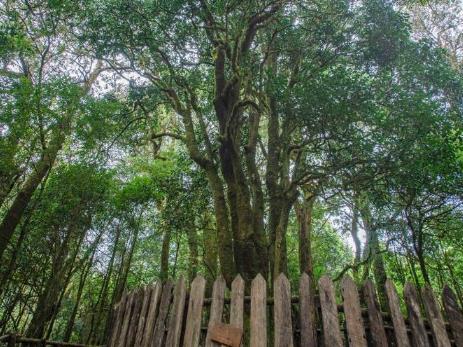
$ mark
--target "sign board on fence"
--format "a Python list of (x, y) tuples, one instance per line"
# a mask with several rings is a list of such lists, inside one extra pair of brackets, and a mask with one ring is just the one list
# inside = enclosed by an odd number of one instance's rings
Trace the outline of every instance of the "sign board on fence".
[(212, 326), (209, 332), (211, 341), (217, 342), (227, 346), (234, 347), (240, 347), (243, 332), (242, 329), (233, 326), (228, 324), (223, 324), (219, 323)]

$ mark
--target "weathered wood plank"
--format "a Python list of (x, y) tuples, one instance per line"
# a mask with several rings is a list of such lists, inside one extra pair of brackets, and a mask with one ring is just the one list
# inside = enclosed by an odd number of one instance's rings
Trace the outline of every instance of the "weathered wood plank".
[(453, 336), (456, 347), (463, 347), (463, 314), (457, 302), (457, 299), (453, 291), (446, 285), (443, 290), (443, 295), (442, 293), (444, 307), (451, 329)]
[(126, 347), (130, 347), (134, 346), (139, 320), (143, 299), (144, 301), (144, 290), (141, 288), (136, 291), (135, 301), (132, 314), (131, 320), (129, 325), (129, 329), (126, 342)]
[(425, 329), (423, 320), (421, 315), (416, 288), (410, 283), (406, 283), (404, 290), (404, 295), (407, 308), (408, 312), (408, 317), (412, 334), (413, 342), (414, 346), (429, 347), (430, 345), (428, 337)]
[(437, 347), (449, 347), (451, 346), (446, 330), (444, 321), (438, 303), (437, 303), (432, 290), (427, 284), (422, 290), (422, 296), (426, 313), (433, 337), (434, 341), (434, 345)]
[(342, 278), (341, 287), (341, 291), (343, 298), (343, 307), (346, 320), (347, 333), (349, 346), (356, 347), (366, 347), (367, 344), (361, 311), (359, 296), (356, 285), (350, 276), (346, 275)]
[(282, 272), (275, 281), (274, 286), (274, 347), (292, 347), (293, 345), (292, 318), (291, 320), (291, 293), (289, 280)]
[(231, 291), (230, 314), (230, 324), (237, 328), (243, 329), (243, 323), (244, 301), (244, 294), (245, 284), (243, 278), (238, 274), (233, 281), (231, 285)]
[(267, 316), (266, 312), (267, 304), (266, 280), (259, 274), (251, 281), (251, 311), (250, 334), (250, 346), (257, 347), (267, 347)]
[(300, 317), (301, 339), (301, 346), (317, 346), (316, 316), (315, 301), (315, 297), (312, 283), (310, 278), (307, 273), (301, 275), (299, 288), (300, 302)]
[(159, 307), (159, 312), (156, 321), (156, 323), (153, 335), (153, 339), (151, 345), (152, 347), (163, 346), (163, 342), (166, 330), (166, 319), (168, 314), (172, 296), (173, 282), (169, 280), (164, 283), (161, 297)]
[(150, 303), (151, 294), (151, 290), (148, 286), (143, 289), (144, 293), (143, 300), (139, 316), (138, 324), (135, 341), (135, 346), (141, 346), (142, 341), (143, 337), (146, 320), (146, 315), (147, 315)]
[(190, 297), (189, 301), (186, 325), (183, 346), (186, 347), (197, 347), (199, 344), (202, 310), (204, 300), (204, 296), (206, 281), (202, 276), (197, 276), (193, 281), (191, 285)]
[(157, 282), (150, 288), (151, 290), (150, 306), (146, 318), (146, 322), (142, 341), (141, 346), (145, 347), (149, 347), (151, 344), (153, 334), (158, 310), (159, 303), (162, 291), (162, 285)]
[(343, 346), (343, 343), (341, 335), (336, 302), (333, 283), (331, 279), (326, 276), (322, 276), (319, 281), (320, 304), (322, 313), (323, 331), (323, 335), (325, 346), (330, 347), (339, 347)]
[(180, 342), (182, 325), (184, 316), (184, 312), (186, 293), (186, 288), (184, 278), (180, 277), (175, 287), (174, 294), (174, 298), (168, 325), (168, 333), (166, 341), (166, 347), (175, 347), (179, 346)]
[(126, 341), (132, 313), (133, 307), (134, 306), (136, 293), (132, 292), (129, 296), (127, 303), (126, 310), (124, 315), (124, 319), (120, 334), (118, 338), (117, 345), (120, 347), (125, 347), (126, 345)]
[(387, 279), (385, 284), (387, 299), (388, 297), (388, 304), (394, 329), (394, 334), (396, 342), (397, 347), (410, 347), (410, 343), (409, 341), (403, 316), (401, 312), (400, 307), (399, 298), (395, 286), (391, 280)]
[(213, 287), (212, 300), (209, 319), (207, 336), (206, 337), (206, 347), (220, 346), (211, 340), (210, 330), (215, 324), (223, 322), (222, 321), (223, 307), (226, 283), (223, 277), (221, 275), (214, 283)]
[(114, 321), (111, 334), (111, 337), (108, 343), (108, 347), (114, 347), (118, 344), (117, 343), (123, 323), (124, 316), (126, 308), (127, 302), (127, 294), (124, 294), (119, 302), (116, 307), (114, 315)]
[(381, 312), (375, 289), (372, 280), (367, 280), (364, 284), (363, 289), (363, 293), (364, 299), (367, 305), (370, 331), (371, 336), (374, 346), (381, 347), (387, 347), (388, 343)]

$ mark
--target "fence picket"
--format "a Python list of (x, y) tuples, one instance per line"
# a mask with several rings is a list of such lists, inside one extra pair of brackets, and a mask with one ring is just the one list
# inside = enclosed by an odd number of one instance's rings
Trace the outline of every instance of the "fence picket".
[(141, 346), (146, 321), (146, 317), (149, 308), (151, 295), (151, 291), (149, 287), (146, 287), (142, 290), (144, 291), (144, 295), (138, 323), (137, 331), (135, 341), (135, 346)]
[(307, 273), (303, 273), (300, 278), (299, 294), (300, 300), (300, 315), (301, 337), (301, 346), (317, 346), (316, 316), (314, 292), (312, 283), (310, 278)]
[(293, 347), (292, 321), (291, 316), (291, 293), (289, 280), (282, 272), (275, 281), (274, 286), (274, 347)]
[(267, 304), (266, 283), (262, 275), (258, 274), (251, 283), (251, 311), (250, 334), (250, 346), (257, 347), (267, 347), (267, 316), (266, 312)]
[(363, 290), (363, 294), (368, 310), (368, 315), (370, 331), (370, 334), (374, 344), (374, 346), (381, 347), (387, 347), (388, 344), (381, 312), (375, 289), (372, 280), (368, 280), (364, 283)]
[(345, 316), (349, 346), (358, 347), (366, 347), (367, 344), (361, 311), (359, 296), (356, 285), (350, 276), (344, 274), (341, 284), (341, 290), (343, 298), (343, 307)]
[(180, 277), (175, 287), (174, 294), (174, 298), (168, 325), (168, 333), (166, 343), (166, 347), (175, 347), (179, 346), (181, 335), (181, 331), (185, 304), (186, 292), (185, 282), (183, 277)]
[(450, 347), (451, 345), (446, 331), (445, 326), (441, 312), (439, 307), (435, 299), (432, 289), (427, 285), (422, 289), (422, 295), (427, 318), (430, 325), (434, 341), (435, 347)]
[(456, 347), (463, 347), (463, 314), (457, 302), (457, 299), (453, 291), (446, 285), (443, 290), (443, 295), (442, 293), (444, 308), (450, 325)]
[(231, 292), (230, 315), (230, 324), (238, 328), (243, 329), (243, 323), (244, 301), (244, 288), (245, 284), (243, 278), (238, 274), (233, 281), (231, 285)]
[(135, 296), (135, 300), (133, 308), (132, 315), (129, 326), (129, 330), (127, 335), (126, 346), (129, 347), (133, 346), (135, 342), (136, 334), (138, 326), (140, 313), (142, 305), (144, 293), (143, 289), (138, 289), (136, 292)]
[(187, 317), (183, 347), (197, 347), (199, 344), (201, 321), (202, 311), (204, 299), (204, 295), (206, 282), (202, 276), (197, 276), (193, 281), (191, 285), (190, 298), (189, 300)]
[(132, 292), (129, 296), (124, 316), (120, 334), (117, 341), (116, 342), (118, 347), (125, 347), (126, 340), (127, 338), (130, 321), (134, 304), (135, 296), (136, 296), (136, 292)]
[(150, 289), (151, 292), (149, 309), (146, 318), (146, 322), (142, 340), (141, 346), (145, 347), (149, 347), (151, 343), (155, 325), (157, 314), (159, 301), (161, 296), (162, 289), (162, 285), (157, 281)]
[(343, 343), (340, 331), (340, 327), (338, 317), (338, 313), (335, 296), (333, 282), (328, 276), (322, 276), (318, 283), (319, 285), (320, 301), (322, 315), (323, 329), (323, 335), (325, 346), (330, 347), (339, 347), (343, 346)]
[(224, 297), (226, 284), (223, 276), (216, 279), (213, 286), (212, 301), (208, 326), (208, 330), (206, 340), (206, 347), (220, 346), (218, 344), (210, 340), (210, 329), (216, 324), (222, 322), (223, 306), (224, 302)]
[(399, 298), (395, 286), (391, 280), (387, 279), (385, 284), (387, 299), (388, 297), (388, 304), (394, 329), (394, 334), (396, 342), (397, 347), (410, 347), (410, 343), (409, 341), (403, 316), (401, 312), (400, 307)]
[(114, 347), (118, 344), (117, 343), (120, 333), (122, 326), (123, 319), (127, 302), (127, 298), (128, 296), (125, 292), (124, 294), (119, 302), (116, 306), (114, 315), (115, 319), (115, 325), (113, 325), (110, 338), (108, 344), (109, 347)]
[(425, 329), (423, 320), (421, 316), (419, 302), (418, 304), (417, 293), (416, 289), (411, 283), (406, 283), (404, 290), (404, 295), (407, 308), (408, 312), (408, 317), (414, 343), (414, 346), (430, 347), (430, 345), (426, 330)]
[(157, 318), (153, 335), (153, 339), (151, 343), (152, 347), (162, 346), (165, 334), (166, 328), (166, 320), (171, 300), (172, 296), (173, 282), (171, 281), (167, 281), (163, 286), (162, 293), (159, 306), (159, 310)]

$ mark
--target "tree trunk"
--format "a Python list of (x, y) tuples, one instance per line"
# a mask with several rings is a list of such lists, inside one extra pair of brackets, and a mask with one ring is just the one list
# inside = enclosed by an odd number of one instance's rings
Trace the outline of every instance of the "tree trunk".
[(16, 227), (20, 221), (31, 199), (33, 194), (44, 178), (49, 170), (51, 169), (71, 127), (71, 117), (68, 115), (53, 133), (48, 146), (44, 152), (42, 157), (34, 167), (34, 171), (29, 176), (15, 198), (12, 204), (5, 215), (0, 226), (0, 261), (12, 237)]
[(161, 255), (161, 259), (160, 278), (163, 282), (167, 280), (169, 276), (169, 262), (170, 248), (171, 232), (169, 227), (167, 226), (164, 232), (162, 246)]
[[(376, 227), (373, 225), (371, 213), (369, 207), (365, 202), (360, 204), (360, 212), (363, 222), (364, 228), (366, 232), (366, 246), (364, 252), (364, 258), (368, 257), (369, 259), (368, 263), (373, 265), (373, 271), (376, 283), (378, 287), (378, 294), (380, 303), (383, 308), (385, 308), (387, 304), (387, 298), (385, 285), (387, 278), (383, 257), (380, 251), (378, 233)], [(369, 267), (367, 264), (364, 278), (368, 275), (368, 271)]]
[[(60, 306), (62, 295), (68, 284), (72, 276), (72, 272), (80, 249), (88, 229), (91, 224), (91, 218), (88, 217), (83, 226), (73, 222), (68, 226), (66, 235), (62, 242), (56, 246), (57, 252), (53, 259), (51, 272), (47, 280), (43, 291), (39, 297), (37, 304), (30, 323), (27, 329), (26, 335), (30, 337), (40, 338), (44, 337), (45, 329), (50, 322), (52, 322)], [(82, 201), (75, 209), (70, 217), (72, 221), (76, 220), (81, 211)], [(51, 324), (49, 331), (51, 331)]]
[(304, 197), (303, 203), (296, 203), (295, 207), (296, 215), (298, 221), (299, 227), (299, 258), (300, 272), (308, 274), (312, 283), (314, 279), (313, 274), (313, 261), (311, 248), (312, 226), (312, 216), (313, 208), (315, 200), (315, 195), (309, 195)]
[(426, 264), (424, 256), (422, 249), (418, 249), (416, 252), (417, 257), (418, 259), (418, 263), (424, 280), (426, 284), (431, 284), (430, 278), (428, 273)]
[(194, 223), (192, 223), (187, 231), (187, 237), (189, 253), (189, 268), (188, 266), (189, 274), (189, 282), (191, 283), (197, 274), (198, 266), (198, 240), (197, 231)]
[(63, 338), (63, 342), (69, 342), (71, 338), (77, 314), (86, 280), (92, 264), (93, 262), (93, 258), (88, 262), (87, 266), (83, 269), (80, 277), (79, 284), (74, 305), (70, 316), (66, 326)]
[[(108, 313), (105, 320), (103, 317), (103, 312), (106, 307), (109, 285), (114, 267), (114, 263), (117, 251), (121, 231), (120, 224), (116, 228), (116, 233), (113, 248), (108, 266), (103, 282), (100, 292), (99, 297), (97, 304), (98, 309), (95, 316), (97, 325), (95, 330), (95, 326), (94, 322), (90, 325), (89, 329), (89, 334), (90, 340), (96, 340), (95, 335), (99, 334), (99, 329), (101, 322), (105, 322), (104, 329), (103, 333), (100, 336), (100, 341), (107, 341), (107, 334), (110, 329), (110, 327), (112, 320), (112, 315), (113, 311), (112, 308), (115, 304), (113, 295), (109, 306)], [(93, 332), (96, 330), (96, 333)]]
[(362, 257), (362, 253), (361, 242), (358, 233), (358, 226), (359, 212), (358, 208), (357, 203), (355, 200), (352, 212), (352, 219), (351, 228), (350, 230), (353, 241), (355, 245), (355, 255), (353, 271), (354, 272), (354, 276), (357, 282), (359, 279), (359, 265), (358, 265), (361, 261)]
[(211, 219), (207, 212), (204, 215), (205, 223), (204, 221), (203, 238), (203, 244), (205, 275), (207, 286), (207, 291), (209, 295), (211, 293), (212, 285), (215, 279), (218, 274), (217, 267), (218, 250), (217, 245), (217, 236), (214, 230)]
[(217, 244), (219, 251), (218, 256), (219, 254), (220, 269), (222, 274), (227, 282), (227, 283), (231, 283), (236, 272), (232, 233), (229, 216), (229, 211), (227, 205), (222, 181), (215, 169), (211, 167), (206, 170), (208, 181), (212, 192), (213, 198), (216, 227), (216, 238), (218, 242)]

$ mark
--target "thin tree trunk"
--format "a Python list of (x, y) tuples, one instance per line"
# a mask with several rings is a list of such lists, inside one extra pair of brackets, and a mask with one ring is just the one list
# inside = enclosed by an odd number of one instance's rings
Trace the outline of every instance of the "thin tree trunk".
[(162, 281), (166, 281), (168, 279), (169, 275), (169, 262), (170, 248), (171, 232), (169, 227), (167, 226), (165, 229), (163, 237), (162, 247), (161, 254), (161, 259), (160, 278)]
[(190, 282), (196, 277), (198, 268), (198, 240), (197, 231), (194, 225), (194, 223), (191, 223), (191, 225), (188, 229), (187, 234), (189, 253), (189, 280)]
[(20, 221), (35, 191), (53, 165), (71, 127), (71, 117), (67, 116), (52, 135), (48, 148), (44, 152), (42, 157), (35, 166), (35, 170), (30, 174), (23, 186), (18, 193), (9, 209), (7, 211), (0, 226), (0, 259), (2, 259), (3, 254), (7, 247), (12, 237), (16, 227)]
[[(111, 278), (113, 270), (114, 264), (115, 259), (121, 231), (120, 225), (116, 225), (116, 232), (112, 251), (111, 256), (106, 273), (104, 277), (102, 285), (97, 303), (97, 307), (96, 314), (92, 317), (96, 317), (94, 321), (93, 318), (89, 328), (90, 329), (88, 335), (91, 341), (96, 341), (96, 337), (94, 331), (98, 332), (102, 322), (106, 322), (104, 328), (103, 334), (101, 334), (100, 339), (106, 341), (106, 332), (109, 328), (112, 318), (112, 308), (115, 302), (111, 301), (106, 319), (103, 319), (103, 312), (106, 306), (106, 302), (108, 294), (109, 285)], [(96, 328), (94, 322), (96, 322)], [(111, 298), (114, 299), (114, 296)]]
[(205, 277), (207, 280), (207, 291), (210, 295), (212, 287), (212, 284), (216, 277), (218, 273), (217, 268), (218, 249), (217, 244), (217, 236), (214, 232), (214, 230), (211, 219), (207, 212), (204, 215), (205, 222), (203, 232), (203, 247), (204, 257)]
[(298, 221), (299, 227), (299, 257), (300, 273), (307, 273), (312, 281), (314, 280), (313, 273), (313, 262), (311, 246), (312, 228), (312, 216), (313, 208), (315, 200), (315, 195), (312, 194), (304, 197), (303, 203), (296, 203), (295, 207), (296, 215)]
[(79, 282), (78, 291), (77, 291), (75, 303), (65, 329), (63, 340), (65, 343), (70, 341), (75, 322), (83, 291), (87, 277), (90, 271), (91, 267), (93, 263), (93, 255), (95, 254), (94, 252), (91, 258), (87, 265), (82, 271)]
[[(39, 298), (31, 321), (27, 330), (28, 337), (43, 338), (46, 326), (52, 322), (59, 308), (63, 292), (71, 279), (73, 267), (87, 230), (91, 223), (91, 219), (88, 218), (83, 229), (74, 223), (69, 226), (65, 237), (61, 244), (57, 246), (58, 252), (54, 258), (50, 275), (48, 278), (43, 291)], [(71, 215), (78, 215), (82, 209), (80, 204)], [(71, 254), (72, 241), (77, 241), (75, 246)], [(51, 332), (52, 323), (47, 331)]]
[[(373, 266), (373, 271), (377, 286), (378, 286), (378, 294), (380, 303), (383, 308), (385, 308), (387, 304), (387, 297), (385, 283), (386, 285), (387, 275), (385, 268), (383, 257), (380, 251), (379, 244), (378, 232), (372, 221), (372, 216), (367, 202), (360, 203), (360, 212), (363, 222), (364, 228), (366, 232), (367, 246), (366, 244), (364, 257), (369, 257), (370, 262)], [(369, 266), (367, 264), (366, 269), (368, 271)], [(363, 277), (367, 277), (367, 271)]]
[(27, 228), (32, 217), (37, 203), (41, 198), (46, 182), (48, 178), (48, 173), (41, 187), (41, 189), (31, 208), (28, 212), (28, 215), (21, 225), (20, 234), (12, 252), (8, 267), (1, 277), (0, 282), (0, 299), (4, 289), (10, 277), (16, 268), (16, 261), (21, 249), (22, 244), (26, 238), (27, 232)]

